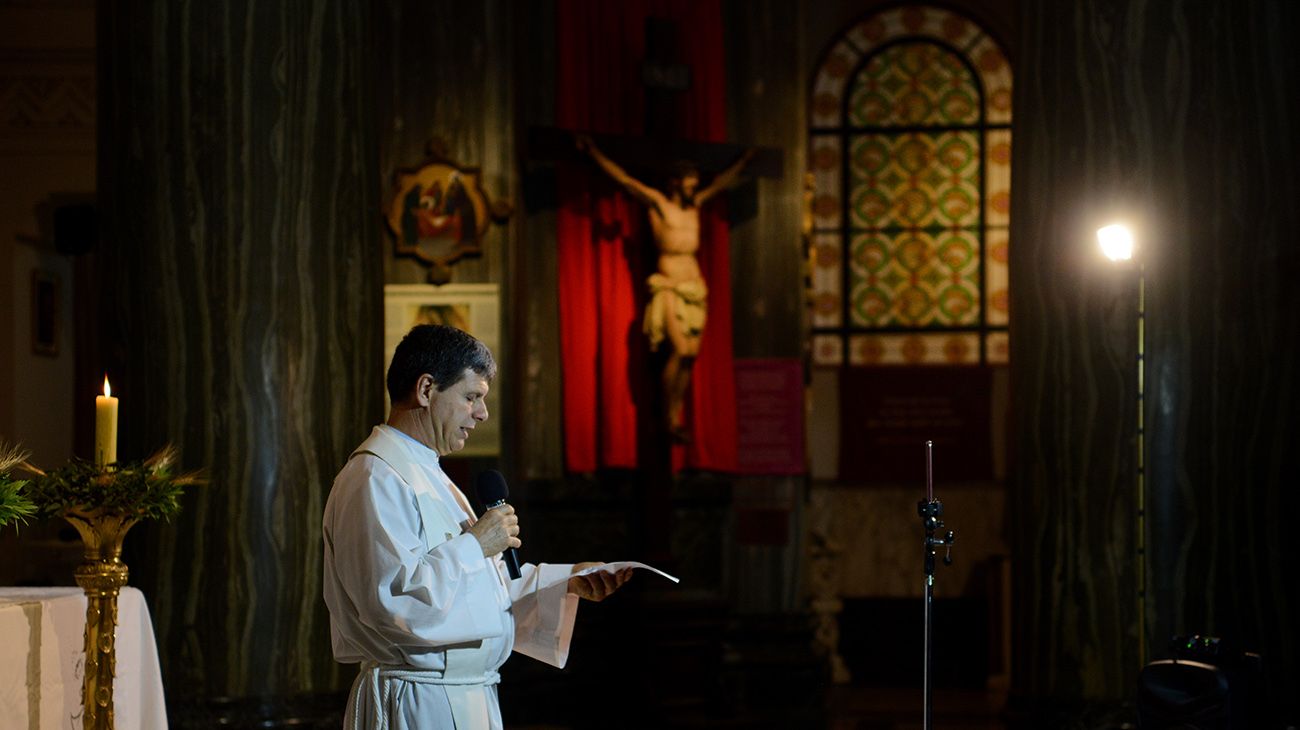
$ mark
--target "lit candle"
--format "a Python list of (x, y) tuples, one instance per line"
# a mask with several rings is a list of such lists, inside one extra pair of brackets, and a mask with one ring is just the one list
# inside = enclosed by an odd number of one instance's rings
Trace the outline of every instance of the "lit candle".
[(111, 397), (111, 389), (106, 375), (104, 383), (103, 395), (96, 396), (96, 420), (95, 459), (97, 464), (102, 467), (116, 462), (118, 407), (118, 398)]

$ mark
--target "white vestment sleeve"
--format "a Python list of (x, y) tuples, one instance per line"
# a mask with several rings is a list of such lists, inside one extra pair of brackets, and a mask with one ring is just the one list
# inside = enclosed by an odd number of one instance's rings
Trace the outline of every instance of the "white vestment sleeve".
[(437, 647), (504, 635), (504, 626), (495, 586), (499, 578), (493, 574), (474, 535), (464, 533), (447, 540), (427, 552), (421, 534), (421, 522), (414, 495), (399, 477), (380, 463), (375, 463), (366, 486), (352, 492), (350, 498), (338, 508), (330, 537), (337, 578), (347, 599), (353, 604), (358, 621), (393, 644), (408, 647)]
[(556, 565), (543, 563), (539, 565), (527, 564), (521, 567), (521, 578), (508, 582), (515, 625), (514, 651), (562, 669), (567, 660), (579, 600), (578, 596), (568, 593), (567, 587), (573, 564)]

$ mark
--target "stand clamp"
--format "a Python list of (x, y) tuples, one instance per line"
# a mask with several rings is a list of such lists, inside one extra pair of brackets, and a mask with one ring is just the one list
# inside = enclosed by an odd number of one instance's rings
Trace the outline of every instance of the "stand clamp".
[(941, 501), (935, 500), (931, 501), (922, 500), (917, 503), (917, 513), (922, 519), (925, 532), (924, 567), (925, 575), (932, 580), (934, 573), (935, 558), (938, 547), (945, 547), (944, 565), (952, 565), (951, 551), (955, 540), (955, 534), (952, 530), (948, 530), (943, 537), (935, 537), (936, 531), (943, 529), (945, 524), (939, 517), (943, 515), (943, 506)]

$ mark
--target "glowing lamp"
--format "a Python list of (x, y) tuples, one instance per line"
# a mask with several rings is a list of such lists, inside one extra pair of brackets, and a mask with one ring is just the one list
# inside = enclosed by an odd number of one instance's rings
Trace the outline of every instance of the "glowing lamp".
[(1103, 254), (1112, 261), (1120, 261), (1132, 259), (1135, 247), (1133, 236), (1128, 228), (1120, 224), (1112, 224), (1097, 230), (1097, 235)]

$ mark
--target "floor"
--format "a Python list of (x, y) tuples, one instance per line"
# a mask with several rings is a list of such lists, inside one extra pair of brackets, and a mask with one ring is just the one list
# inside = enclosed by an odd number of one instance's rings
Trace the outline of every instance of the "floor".
[[(839, 687), (828, 690), (826, 730), (923, 730), (923, 697), (920, 689)], [(1007, 698), (1005, 692), (995, 691), (938, 689), (933, 696), (933, 727), (945, 730), (1006, 730), (1010, 727), (1003, 716)]]
[[(1084, 704), (1067, 707), (1058, 703), (1009, 703), (1006, 690), (936, 689), (934, 693), (932, 727), (944, 730), (1137, 730), (1136, 716), (1131, 703)], [(827, 690), (825, 730), (923, 730), (922, 692), (919, 688), (838, 687)]]
[[(924, 730), (921, 689), (839, 686), (824, 690), (824, 702), (817, 706), (811, 697), (769, 696), (761, 708), (746, 704), (727, 709), (714, 702), (692, 708), (680, 707), (665, 714), (667, 708), (632, 709), (623, 703), (603, 707), (591, 697), (561, 712), (552, 713), (549, 721), (506, 720), (510, 730), (587, 730), (591, 728), (676, 728), (692, 730)], [(1052, 719), (1034, 718), (1009, 710), (1006, 692), (996, 690), (936, 689), (933, 700), (933, 728), (947, 730), (1134, 730), (1129, 713), (1122, 708), (1054, 708)], [(170, 704), (171, 726), (176, 730), (334, 730), (341, 726), (345, 694), (332, 694), (297, 698), (291, 702), (208, 701), (200, 705)]]

